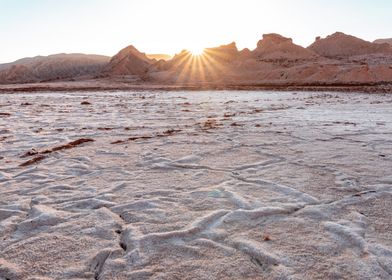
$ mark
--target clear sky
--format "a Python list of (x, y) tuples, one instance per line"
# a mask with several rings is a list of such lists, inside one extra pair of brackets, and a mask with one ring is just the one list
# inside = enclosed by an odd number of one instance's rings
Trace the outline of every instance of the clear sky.
[(369, 40), (392, 37), (392, 0), (0, 0), (0, 63), (9, 62), (22, 57), (60, 53), (88, 53), (113, 55), (126, 46), (132, 44), (140, 50), (149, 53), (164, 53), (173, 54), (185, 49), (193, 49), (216, 46), (236, 41), (239, 48), (255, 48), (257, 42), (264, 33), (275, 32), (294, 39), (295, 43), (306, 46), (313, 42), (316, 36), (325, 36), (340, 31)]

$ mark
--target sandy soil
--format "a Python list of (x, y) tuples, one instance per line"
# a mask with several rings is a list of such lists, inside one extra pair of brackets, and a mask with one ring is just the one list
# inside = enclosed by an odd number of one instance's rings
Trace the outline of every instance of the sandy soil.
[(0, 279), (392, 279), (392, 145), (392, 96), (379, 94), (310, 93), (280, 92), (132, 92), (49, 93), (0, 94)]

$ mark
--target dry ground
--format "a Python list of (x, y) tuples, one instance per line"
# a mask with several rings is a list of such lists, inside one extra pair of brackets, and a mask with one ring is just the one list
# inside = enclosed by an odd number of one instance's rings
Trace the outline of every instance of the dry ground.
[(392, 279), (392, 95), (343, 93), (249, 92), (224, 91), (184, 92), (128, 92), (0, 94), (0, 279)]

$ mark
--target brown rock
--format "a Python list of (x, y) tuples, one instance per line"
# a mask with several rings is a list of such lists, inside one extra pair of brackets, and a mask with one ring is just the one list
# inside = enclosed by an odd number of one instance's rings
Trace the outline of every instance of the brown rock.
[(337, 32), (323, 39), (316, 40), (308, 49), (313, 51), (318, 54), (322, 56), (331, 58), (344, 57), (356, 56), (360, 55), (381, 54), (392, 54), (392, 48), (386, 44), (377, 44), (366, 41), (340, 32)]

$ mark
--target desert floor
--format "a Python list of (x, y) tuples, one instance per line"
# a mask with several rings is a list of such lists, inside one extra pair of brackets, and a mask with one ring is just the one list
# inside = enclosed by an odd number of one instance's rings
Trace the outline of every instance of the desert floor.
[(325, 279), (392, 279), (392, 95), (348, 93), (254, 92), (218, 91), (186, 92), (133, 91), (129, 92), (17, 93), (0, 95), (0, 279)]

